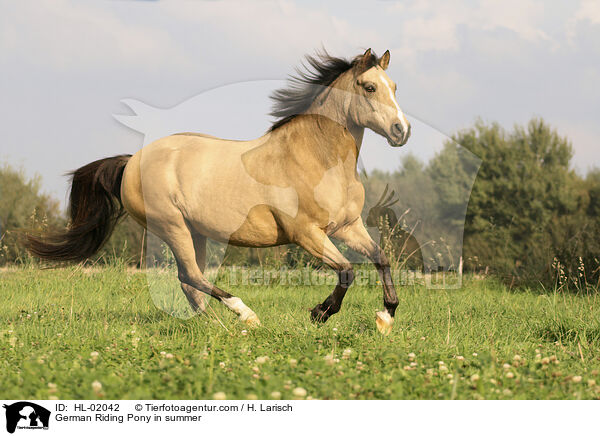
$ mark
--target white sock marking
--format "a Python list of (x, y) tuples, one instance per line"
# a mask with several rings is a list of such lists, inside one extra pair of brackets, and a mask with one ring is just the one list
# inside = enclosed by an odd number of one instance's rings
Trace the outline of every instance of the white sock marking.
[(239, 297), (232, 297), (228, 298), (222, 299), (222, 301), (228, 308), (236, 313), (240, 316), (240, 320), (245, 321), (252, 316), (256, 316), (254, 312), (248, 307), (247, 307)]

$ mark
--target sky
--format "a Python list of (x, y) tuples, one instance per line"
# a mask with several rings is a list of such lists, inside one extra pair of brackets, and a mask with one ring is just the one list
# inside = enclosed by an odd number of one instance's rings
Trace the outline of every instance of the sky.
[[(413, 137), (402, 149), (391, 149), (381, 138), (368, 134), (362, 151), (366, 168), (394, 170), (409, 152), (427, 160), (448, 136), (473, 124), (479, 117), (487, 122), (496, 121), (507, 129), (540, 116), (571, 140), (575, 153), (572, 166), (581, 173), (600, 165), (600, 122), (600, 2), (587, 0), (546, 2), (530, 0), (480, 1), (302, 1), (70, 1), (64, 0), (0, 1), (0, 160), (24, 169), (28, 176), (40, 174), (45, 191), (64, 202), (67, 190), (65, 173), (96, 159), (117, 154), (136, 152), (152, 136), (123, 125), (121, 115), (132, 115), (132, 105), (154, 108), (169, 119), (146, 117), (143, 130), (156, 125), (155, 133), (179, 127), (236, 139), (259, 135), (270, 125), (268, 96), (299, 64), (303, 56), (323, 47), (335, 56), (354, 57), (370, 47), (381, 55), (388, 48), (392, 54), (388, 74), (398, 85), (397, 101), (413, 123)], [(178, 113), (185, 122), (173, 122)]]

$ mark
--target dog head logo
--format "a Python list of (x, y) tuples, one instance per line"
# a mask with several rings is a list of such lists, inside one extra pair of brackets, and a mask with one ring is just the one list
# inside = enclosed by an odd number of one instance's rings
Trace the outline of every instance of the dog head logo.
[(34, 403), (22, 401), (22, 402), (13, 403), (12, 405), (2, 405), (6, 410), (6, 428), (9, 433), (14, 433), (17, 428), (22, 429), (48, 429), (51, 412), (43, 407)]

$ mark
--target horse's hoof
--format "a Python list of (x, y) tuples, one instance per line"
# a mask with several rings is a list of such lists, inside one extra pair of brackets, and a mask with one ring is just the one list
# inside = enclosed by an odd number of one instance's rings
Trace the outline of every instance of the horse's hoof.
[(317, 322), (322, 323), (326, 322), (329, 317), (329, 316), (326, 312), (322, 310), (320, 303), (319, 305), (315, 306), (316, 307), (311, 310), (311, 319), (313, 322)]
[(394, 320), (387, 311), (377, 311), (376, 314), (376, 326), (380, 333), (387, 336), (391, 332)]
[(242, 320), (245, 324), (252, 328), (255, 328), (260, 326), (260, 321), (256, 314), (253, 313), (246, 318)]

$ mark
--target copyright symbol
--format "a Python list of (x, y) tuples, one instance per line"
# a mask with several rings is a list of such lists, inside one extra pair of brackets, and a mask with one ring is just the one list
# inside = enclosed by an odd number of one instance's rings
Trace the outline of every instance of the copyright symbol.
[(141, 404), (136, 404), (135, 406), (135, 410), (138, 411), (142, 411), (143, 407)]

